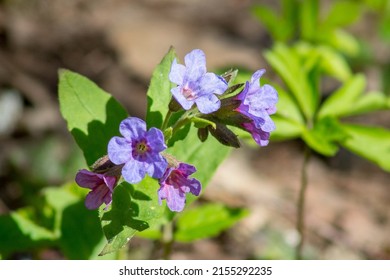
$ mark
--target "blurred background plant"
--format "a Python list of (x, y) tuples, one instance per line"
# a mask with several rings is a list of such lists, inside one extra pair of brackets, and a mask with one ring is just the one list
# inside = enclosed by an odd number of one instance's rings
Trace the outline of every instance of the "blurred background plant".
[[(363, 55), (363, 45), (351, 34), (341, 28), (352, 24), (360, 19), (364, 9), (368, 8), (389, 10), (389, 1), (330, 1), (326, 12), (321, 14), (320, 1), (296, 1), (282, 1), (280, 14), (264, 5), (257, 5), (252, 9), (253, 13), (267, 28), (274, 42), (272, 48), (264, 53), (267, 61), (285, 84), (286, 89), (278, 88), (280, 99), (275, 119), (277, 130), (273, 135), (273, 139), (282, 140), (301, 138), (305, 144), (304, 158), (301, 173), (301, 184), (298, 196), (296, 226), (299, 237), (295, 257), (301, 260), (305, 234), (304, 222), (306, 189), (308, 185), (307, 167), (312, 152), (329, 157), (335, 156), (341, 146), (377, 164), (386, 171), (390, 171), (390, 130), (380, 127), (373, 127), (342, 122), (348, 117), (390, 109), (390, 97), (380, 91), (365, 92), (367, 80), (363, 74), (354, 74), (349, 59), (359, 60)], [(388, 16), (386, 12), (381, 15), (378, 25), (382, 38), (387, 38), (383, 30)], [(336, 89), (322, 85), (326, 76), (336, 80)], [(327, 79), (326, 83), (333, 83)]]
[[(183, 213), (184, 217), (177, 232), (174, 258), (269, 258), (273, 259), (304, 258), (389, 258), (390, 246), (385, 236), (389, 229), (388, 174), (354, 157), (350, 151), (389, 171), (389, 136), (390, 55), (387, 50), (390, 36), (390, 4), (387, 0), (324, 1), (217, 1), (208, 4), (177, 0), (128, 2), (123, 0), (94, 2), (78, 0), (66, 1), (14, 1), (0, 2), (0, 112), (1, 116), (0, 191), (0, 254), (2, 258), (31, 259), (95, 259), (105, 243), (97, 212), (86, 210), (82, 203), (86, 193), (72, 183), (76, 170), (86, 167), (81, 153), (69, 135), (59, 114), (57, 96), (57, 69), (68, 68), (83, 74), (114, 95), (133, 116), (145, 117), (146, 92), (152, 71), (171, 44), (183, 53), (196, 47), (205, 49), (209, 66), (216, 69), (234, 65), (250, 71), (266, 67), (268, 82), (278, 87), (280, 99), (275, 120), (277, 127), (269, 147), (254, 151), (250, 145), (240, 153), (234, 152), (225, 165), (221, 167), (199, 204), (200, 210), (195, 218), (191, 208)], [(153, 229), (133, 239), (130, 248), (105, 258), (157, 258), (154, 239), (158, 237)], [(240, 170), (240, 180), (232, 178), (232, 170)], [(214, 219), (227, 222), (213, 229)], [(306, 244), (303, 251), (299, 236), (305, 236)], [(250, 74), (238, 76), (239, 80), (247, 80)], [(203, 227), (198, 235), (187, 234)]]

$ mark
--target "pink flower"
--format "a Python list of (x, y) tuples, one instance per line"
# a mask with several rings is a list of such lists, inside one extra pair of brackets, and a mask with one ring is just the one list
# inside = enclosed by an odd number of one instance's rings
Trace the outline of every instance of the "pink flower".
[(115, 186), (117, 182), (117, 178), (113, 176), (108, 176), (104, 174), (95, 173), (82, 168), (76, 175), (75, 180), (77, 184), (81, 187), (91, 189), (86, 198), (85, 202), (85, 206), (89, 209), (96, 209), (100, 207), (105, 202), (106, 206), (110, 205), (112, 201), (112, 194)]
[(169, 167), (166, 171), (163, 176), (160, 180), (160, 188), (158, 191), (159, 202), (161, 206), (161, 202), (165, 199), (170, 210), (173, 211), (179, 212), (183, 210), (185, 205), (186, 199), (186, 193), (190, 192), (195, 195), (199, 196), (201, 189), (201, 183), (197, 179), (193, 178), (187, 178), (197, 170), (194, 166), (185, 163), (181, 163), (176, 167)]

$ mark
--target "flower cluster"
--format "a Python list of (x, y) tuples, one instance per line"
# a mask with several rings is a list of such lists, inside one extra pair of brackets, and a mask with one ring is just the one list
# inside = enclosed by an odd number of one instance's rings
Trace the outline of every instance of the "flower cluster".
[(241, 123), (241, 127), (250, 133), (258, 145), (265, 146), (268, 144), (271, 131), (275, 130), (275, 125), (269, 115), (270, 115), (276, 112), (276, 104), (278, 100), (278, 96), (276, 91), (272, 86), (268, 85), (260, 86), (260, 79), (266, 70), (262, 69), (255, 72), (251, 78), (251, 82), (246, 82), (245, 87), (234, 99), (240, 101), (239, 105), (235, 110), (241, 114), (249, 118), (250, 121)]
[[(138, 183), (147, 175), (158, 180), (160, 187), (157, 191), (159, 204), (166, 200), (168, 208), (172, 211), (180, 212), (184, 209), (187, 192), (199, 197), (201, 190), (201, 184), (197, 179), (189, 177), (197, 171), (195, 167), (187, 163), (181, 162), (165, 152), (169, 138), (179, 127), (192, 122), (200, 122), (198, 134), (201, 141), (206, 141), (209, 133), (213, 135), (218, 141), (225, 145), (236, 147), (240, 146), (238, 138), (228, 126), (234, 126), (245, 130), (250, 133), (257, 144), (263, 146), (268, 144), (270, 133), (276, 128), (270, 116), (276, 112), (276, 105), (278, 98), (276, 90), (270, 85), (260, 86), (260, 79), (266, 70), (259, 70), (254, 73), (251, 79), (244, 84), (229, 85), (235, 71), (228, 72), (221, 76), (207, 71), (205, 54), (202, 50), (196, 49), (187, 54), (184, 59), (185, 65), (179, 64), (176, 59), (173, 60), (169, 77), (169, 81), (177, 85), (171, 89), (172, 100), (169, 106), (170, 112), (185, 111), (172, 127), (166, 127), (172, 114), (168, 114), (161, 129), (153, 127), (148, 130), (145, 122), (139, 118), (131, 117), (127, 118), (120, 123), (119, 131), (122, 136), (115, 136), (109, 141), (107, 151), (108, 155), (93, 166), (92, 171), (80, 170), (76, 176), (76, 183), (82, 187), (91, 189), (85, 200), (86, 207), (90, 209), (96, 209), (104, 203), (107, 207), (111, 204), (113, 192), (121, 177), (129, 183), (134, 184)], [(170, 129), (171, 134), (165, 133)]]

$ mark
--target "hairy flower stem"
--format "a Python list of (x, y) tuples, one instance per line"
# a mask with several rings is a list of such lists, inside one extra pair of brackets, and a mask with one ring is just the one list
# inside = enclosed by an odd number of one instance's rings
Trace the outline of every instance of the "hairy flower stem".
[(300, 237), (299, 242), (296, 247), (295, 256), (298, 260), (302, 259), (302, 251), (305, 239), (305, 233), (304, 235), (305, 228), (304, 221), (305, 201), (305, 197), (308, 184), (307, 169), (311, 154), (311, 149), (307, 146), (305, 146), (304, 158), (301, 171), (301, 182), (298, 199), (297, 204), (297, 217), (296, 228), (298, 232)]
[(171, 256), (172, 248), (174, 242), (173, 235), (173, 222), (169, 222), (165, 224), (162, 229), (162, 239), (161, 241), (163, 249), (163, 256), (162, 254), (163, 259), (168, 260), (169, 260)]

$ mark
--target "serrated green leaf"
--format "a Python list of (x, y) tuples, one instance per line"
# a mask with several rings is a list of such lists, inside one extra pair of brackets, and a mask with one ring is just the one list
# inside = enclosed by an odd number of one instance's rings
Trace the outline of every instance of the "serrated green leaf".
[(390, 171), (390, 131), (386, 129), (377, 127), (373, 127), (358, 125), (346, 124), (342, 124), (342, 129), (347, 133), (349, 137), (345, 138), (341, 143), (344, 147), (348, 149), (354, 153), (373, 162), (386, 171)]
[(149, 87), (147, 94), (147, 105), (146, 122), (149, 127), (154, 127), (161, 128), (164, 119), (168, 111), (168, 105), (171, 99), (172, 95), (170, 91), (172, 84), (169, 79), (169, 75), (172, 63), (176, 56), (175, 51), (173, 47), (171, 47), (168, 52), (154, 70)]
[(118, 134), (119, 123), (128, 115), (123, 108), (112, 96), (101, 89), (94, 83), (85, 77), (76, 73), (66, 70), (59, 71), (59, 94), (60, 108), (62, 115), (65, 119), (69, 130), (82, 150), (88, 165), (92, 165), (97, 159), (107, 154), (107, 142), (114, 136)]
[(322, 118), (328, 116), (346, 116), (351, 110), (359, 96), (363, 93), (366, 83), (365, 77), (361, 74), (357, 74), (345, 83), (336, 91), (329, 97), (328, 97), (320, 108), (318, 115), (318, 117)]
[(248, 210), (241, 208), (233, 208), (220, 204), (215, 203), (213, 204), (206, 204), (186, 211), (178, 218), (177, 225), (177, 229), (174, 235), (174, 240), (182, 242), (189, 242), (204, 238), (208, 238), (216, 236), (233, 225), (244, 217), (248, 215)]
[(135, 185), (131, 185), (125, 182), (122, 183), (115, 188), (113, 196), (113, 202), (111, 208), (107, 211), (101, 213), (102, 228), (108, 242), (100, 254), (103, 255), (117, 251), (125, 245), (137, 232), (142, 231), (152, 226), (155, 220), (163, 216), (165, 208), (158, 204), (157, 191), (159, 186), (156, 180), (147, 177), (142, 181)]

